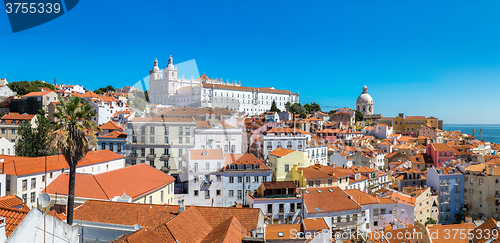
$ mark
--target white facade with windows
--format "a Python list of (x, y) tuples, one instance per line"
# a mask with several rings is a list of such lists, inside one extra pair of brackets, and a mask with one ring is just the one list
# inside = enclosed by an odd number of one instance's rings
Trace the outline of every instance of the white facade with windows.
[[(244, 152), (244, 134), (241, 128), (225, 128), (219, 123), (215, 123), (211, 122), (213, 123), (209, 123), (209, 127), (202, 127), (198, 125), (194, 132), (194, 149), (222, 149), (224, 154), (233, 153), (239, 153), (246, 152), (246, 148)], [(208, 123), (206, 122), (197, 122), (200, 123)]]
[(217, 107), (228, 108), (235, 111), (243, 112), (250, 115), (255, 115), (269, 110), (274, 99), (278, 108), (284, 111), (286, 102), (295, 103), (299, 103), (299, 94), (283, 90), (277, 90), (271, 87), (265, 88), (260, 88), (244, 87), (238, 82), (224, 82), (222, 78), (218, 79), (211, 79), (204, 75), (199, 78), (192, 77), (188, 79), (177, 77), (177, 69), (173, 64), (173, 58), (170, 56), (167, 67), (161, 70), (158, 66), (158, 60), (155, 60), (153, 69), (149, 73), (149, 94), (150, 102), (156, 104), (179, 106), (198, 107)]
[(306, 143), (306, 151), (308, 154), (310, 164), (315, 164), (328, 165), (328, 154), (327, 149), (328, 147), (326, 143), (314, 141), (310, 141)]
[(111, 101), (105, 101), (101, 99), (93, 99), (89, 101), (89, 104), (93, 107), (97, 114), (97, 116), (93, 117), (92, 120), (99, 126), (104, 124), (114, 119), (114, 115), (118, 112), (122, 112), (128, 109), (125, 102), (117, 100)]

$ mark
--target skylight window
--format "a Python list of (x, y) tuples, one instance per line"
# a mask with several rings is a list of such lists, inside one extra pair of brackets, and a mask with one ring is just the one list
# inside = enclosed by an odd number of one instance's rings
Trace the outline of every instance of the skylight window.
[(322, 193), (322, 191), (321, 190), (317, 190), (318, 193)]
[(318, 208), (313, 208), (318, 212), (322, 211)]
[(327, 189), (331, 192), (333, 192), (333, 189)]
[(284, 237), (284, 236), (283, 232), (278, 232), (278, 237)]

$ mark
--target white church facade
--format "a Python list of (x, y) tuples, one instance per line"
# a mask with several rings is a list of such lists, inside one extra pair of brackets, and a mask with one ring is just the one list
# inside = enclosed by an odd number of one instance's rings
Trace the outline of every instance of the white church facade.
[(170, 56), (167, 67), (162, 70), (158, 68), (158, 60), (155, 60), (153, 69), (149, 73), (149, 99), (152, 104), (156, 104), (169, 105), (177, 107), (210, 107), (214, 108), (219, 107), (241, 112), (250, 115), (255, 115), (267, 111), (271, 108), (272, 101), (275, 100), (277, 107), (281, 110), (285, 110), (285, 103), (289, 102), (293, 104), (299, 102), (299, 93), (283, 90), (278, 90), (271, 87), (262, 88), (244, 87), (238, 82), (225, 82), (221, 79), (211, 79), (204, 75), (198, 78), (185, 79), (184, 77), (177, 78), (177, 69), (173, 64), (173, 58)]

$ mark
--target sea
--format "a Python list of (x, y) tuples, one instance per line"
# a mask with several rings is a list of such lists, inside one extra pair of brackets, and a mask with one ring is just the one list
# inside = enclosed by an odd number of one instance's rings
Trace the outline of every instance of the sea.
[(480, 140), (480, 129), (482, 129), (484, 141), (486, 141), (496, 143), (500, 143), (500, 124), (443, 124), (443, 130), (454, 131), (461, 131), (462, 133), (466, 133), (472, 135), (473, 135), (473, 130), (474, 128), (476, 133), (475, 135), (478, 140)]

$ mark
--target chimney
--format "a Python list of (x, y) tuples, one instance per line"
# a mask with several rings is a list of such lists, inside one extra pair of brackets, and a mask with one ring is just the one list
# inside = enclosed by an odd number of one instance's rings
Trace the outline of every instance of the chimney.
[(185, 210), (185, 206), (184, 205), (180, 205), (182, 206), (179, 206), (179, 214), (183, 212)]
[(6, 236), (6, 232), (5, 228), (6, 224), (5, 219), (6, 218), (0, 217), (0, 242), (5, 242), (7, 238)]

